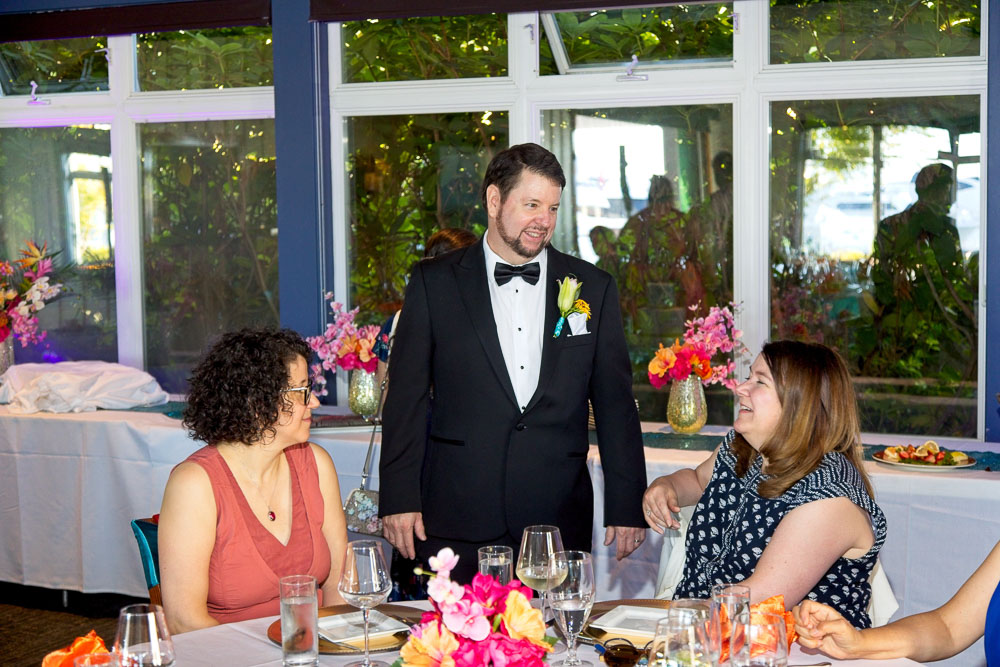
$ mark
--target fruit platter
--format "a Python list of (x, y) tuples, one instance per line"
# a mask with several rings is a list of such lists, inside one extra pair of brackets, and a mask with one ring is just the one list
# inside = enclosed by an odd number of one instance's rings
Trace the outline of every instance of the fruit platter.
[(935, 441), (929, 440), (923, 444), (916, 447), (911, 444), (903, 446), (891, 446), (877, 452), (872, 455), (875, 460), (892, 465), (919, 466), (930, 469), (950, 469), (965, 468), (975, 465), (976, 461), (965, 453), (957, 450), (952, 451), (941, 449)]

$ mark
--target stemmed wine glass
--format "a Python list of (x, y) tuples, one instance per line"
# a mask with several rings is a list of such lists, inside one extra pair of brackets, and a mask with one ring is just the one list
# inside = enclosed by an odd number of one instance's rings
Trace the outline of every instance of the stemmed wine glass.
[(550, 525), (532, 525), (524, 529), (515, 572), (521, 582), (538, 593), (542, 603), (543, 619), (546, 612), (547, 590), (552, 586), (560, 583), (565, 576), (565, 572), (551, 570), (551, 556), (555, 553), (564, 551), (561, 535), (558, 527)]
[(346, 667), (388, 667), (387, 663), (380, 661), (371, 661), (369, 655), (369, 611), (386, 600), (391, 590), (391, 581), (380, 542), (373, 540), (350, 541), (347, 546), (343, 572), (338, 587), (342, 596), (347, 603), (362, 610), (364, 622), (364, 660), (351, 663)]
[(578, 658), (576, 650), (577, 637), (586, 625), (594, 602), (595, 590), (595, 579), (591, 554), (580, 551), (565, 551), (552, 554), (550, 571), (556, 574), (551, 581), (562, 579), (557, 583), (553, 583), (548, 591), (549, 600), (556, 622), (567, 641), (567, 654), (564, 660), (554, 664), (568, 667), (593, 664)]
[(174, 664), (175, 657), (173, 644), (165, 620), (162, 608), (158, 605), (148, 604), (137, 604), (124, 607), (120, 611), (114, 643), (114, 652), (121, 664), (137, 667), (168, 667)]

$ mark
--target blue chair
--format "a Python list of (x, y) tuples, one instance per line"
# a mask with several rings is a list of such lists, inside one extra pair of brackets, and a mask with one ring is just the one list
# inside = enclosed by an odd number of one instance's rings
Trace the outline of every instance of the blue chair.
[(162, 605), (160, 587), (158, 553), (158, 528), (157, 517), (145, 519), (136, 519), (131, 521), (131, 526), (137, 542), (151, 604)]

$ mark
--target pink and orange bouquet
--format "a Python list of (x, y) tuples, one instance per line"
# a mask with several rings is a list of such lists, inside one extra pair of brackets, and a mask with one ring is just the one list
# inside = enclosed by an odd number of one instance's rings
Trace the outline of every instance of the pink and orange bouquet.
[(52, 299), (60, 293), (62, 284), (50, 283), (50, 274), (53, 269), (52, 256), (47, 253), (47, 244), (43, 244), (40, 249), (34, 242), (29, 241), (20, 253), (22, 257), (14, 262), (0, 261), (0, 342), (5, 341), (12, 333), (25, 348), (29, 343), (37, 344), (44, 340), (47, 332), (39, 330), (37, 313), (44, 308), (45, 302)]
[[(732, 390), (737, 383), (734, 377), (736, 357), (750, 354), (740, 339), (743, 332), (735, 327), (733, 310), (738, 311), (738, 307), (732, 303), (733, 308), (712, 306), (707, 316), (687, 321), (683, 344), (677, 338), (672, 346), (666, 348), (661, 344), (648, 365), (649, 382), (656, 388), (661, 388), (670, 380), (684, 380), (695, 374), (705, 386), (719, 382)], [(713, 366), (712, 359), (719, 353), (729, 356), (723, 363)], [(697, 310), (697, 304), (690, 309)]]
[(437, 573), (428, 581), (428, 593), (433, 610), (424, 613), (419, 624), (414, 626), (393, 667), (429, 666), (480, 667), (505, 667), (509, 665), (541, 666), (555, 639), (546, 636), (541, 612), (529, 605), (533, 592), (515, 579), (504, 587), (488, 575), (476, 574), (470, 585), (463, 586), (450, 580), (450, 573), (459, 560), (450, 548), (446, 548), (430, 559), (430, 566)]
[(329, 301), (334, 318), (322, 335), (306, 338), (307, 343), (320, 359), (320, 363), (311, 367), (314, 384), (319, 388), (318, 395), (326, 395), (324, 371), (335, 371), (338, 367), (347, 370), (362, 370), (368, 373), (374, 373), (377, 367), (378, 359), (373, 350), (380, 330), (376, 325), (357, 326), (354, 321), (360, 309), (345, 311), (342, 303), (335, 301), (333, 293), (326, 293), (325, 298)]

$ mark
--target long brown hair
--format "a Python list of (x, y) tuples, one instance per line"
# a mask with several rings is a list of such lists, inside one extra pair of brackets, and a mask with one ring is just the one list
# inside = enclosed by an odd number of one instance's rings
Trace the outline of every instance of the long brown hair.
[[(830, 452), (841, 452), (858, 471), (870, 496), (874, 497), (873, 487), (864, 469), (856, 398), (850, 376), (845, 363), (835, 351), (822, 344), (783, 340), (765, 344), (761, 353), (770, 370), (782, 410), (781, 416), (774, 432), (761, 447), (760, 452), (766, 459), (766, 478), (758, 486), (760, 496), (771, 498), (777, 497), (818, 467), (824, 455)], [(758, 454), (738, 433), (732, 444), (737, 457), (736, 474), (742, 478)]]

